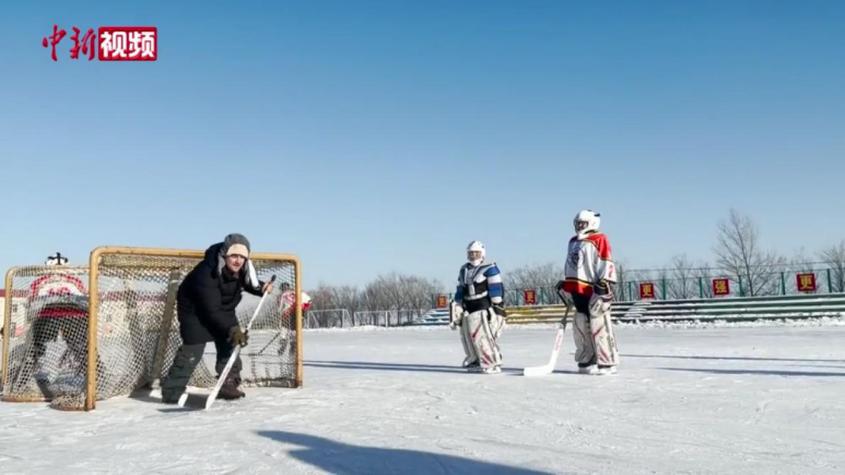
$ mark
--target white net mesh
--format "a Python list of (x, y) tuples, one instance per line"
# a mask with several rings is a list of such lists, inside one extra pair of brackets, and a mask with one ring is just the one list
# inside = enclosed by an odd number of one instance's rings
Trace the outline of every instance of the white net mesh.
[(87, 318), (88, 312), (87, 291), (88, 269), (80, 267), (31, 266), (11, 269), (7, 275), (6, 293), (7, 297), (4, 331), (3, 401), (41, 401), (53, 399), (56, 395), (64, 393), (68, 387), (80, 387), (85, 381), (85, 363), (87, 359)]
[(309, 329), (322, 328), (347, 327), (353, 326), (352, 316), (348, 309), (340, 308), (336, 309), (310, 310), (304, 314), (304, 327)]
[[(88, 270), (83, 268), (30, 267), (14, 270), (11, 280), (12, 309), (5, 320), (8, 329), (4, 334), (4, 348), (10, 348), (4, 359), (3, 399), (9, 401), (51, 400), (53, 406), (62, 409), (92, 409), (95, 400), (130, 394), (137, 388), (148, 386), (167, 372), (180, 343), (176, 305), (176, 292), (185, 275), (201, 260), (203, 252), (116, 248), (99, 252), (92, 262), (97, 280), (91, 284), (97, 289), (96, 308), (90, 309), (90, 318), (96, 318), (96, 353), (88, 342)], [(250, 332), (250, 344), (241, 351), (243, 384), (250, 385), (297, 387), (301, 382), (301, 364), (294, 307), (278, 288), (285, 282), (296, 288), (296, 259), (285, 255), (259, 254), (252, 257), (259, 279), (265, 281), (276, 274), (277, 284), (268, 296)], [(203, 363), (196, 368), (189, 384), (200, 388), (214, 385), (214, 345), (209, 345)], [(84, 289), (82, 297), (60, 289), (61, 284), (53, 284), (48, 306), (44, 296), (35, 295), (33, 281), (66, 281), (75, 277)], [(259, 298), (246, 293), (237, 310), (239, 320), (244, 326), (257, 306)], [(96, 394), (89, 394), (88, 378), (96, 381)], [(89, 360), (95, 371), (87, 371)]]

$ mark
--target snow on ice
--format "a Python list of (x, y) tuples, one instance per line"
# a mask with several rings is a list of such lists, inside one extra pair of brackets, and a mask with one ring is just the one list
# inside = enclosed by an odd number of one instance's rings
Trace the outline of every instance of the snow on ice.
[(247, 389), (247, 399), (231, 402), (222, 401), (209, 411), (185, 411), (138, 397), (101, 401), (92, 413), (60, 412), (39, 403), (0, 403), (0, 466), (3, 473), (344, 473), (377, 474), (566, 473), (844, 473), (845, 464), (845, 326), (840, 319), (780, 323), (619, 325), (616, 330), (623, 361), (616, 376), (589, 376), (574, 374), (570, 329), (555, 374), (531, 379), (520, 375), (522, 367), (544, 363), (552, 347), (553, 326), (509, 326), (501, 340), (506, 369), (502, 375), (467, 374), (458, 367), (463, 355), (457, 333), (443, 327), (383, 329), (321, 330), (305, 331), (305, 386), (298, 389)]

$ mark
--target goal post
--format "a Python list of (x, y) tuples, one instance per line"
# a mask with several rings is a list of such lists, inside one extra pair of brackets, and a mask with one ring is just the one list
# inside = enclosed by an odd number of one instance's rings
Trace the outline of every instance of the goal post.
[[(130, 247), (101, 247), (92, 251), (90, 259), (90, 314), (88, 330), (89, 345), (84, 409), (94, 409), (96, 400), (130, 392), (136, 387), (125, 387), (127, 372), (131, 386), (148, 384), (165, 374), (179, 345), (177, 313), (174, 308), (176, 281), (181, 282), (189, 271), (204, 258), (205, 251)], [(302, 371), (301, 264), (297, 256), (288, 254), (255, 252), (249, 256), (261, 281), (268, 281), (272, 275), (277, 275), (277, 281), (250, 333), (250, 344), (240, 353), (243, 361), (242, 380), (248, 386), (298, 387), (302, 385)], [(120, 312), (113, 306), (132, 304), (139, 308), (150, 305), (144, 303), (153, 294), (159, 304), (125, 315), (129, 322), (134, 321), (144, 334), (134, 338), (143, 345), (129, 358), (136, 363), (126, 370), (119, 371), (122, 380), (114, 378), (113, 371), (97, 369), (104, 360), (124, 359), (126, 350), (133, 347), (122, 340), (115, 345), (98, 327), (109, 315)], [(296, 289), (295, 311), (293, 319), (282, 318), (283, 302), (279, 288), (285, 281)], [(245, 293), (236, 313), (243, 324), (256, 307), (259, 298)], [(210, 370), (202, 364), (197, 369), (206, 373), (204, 379), (195, 371), (190, 384), (197, 386), (212, 386), (215, 381)], [(135, 284), (134, 290), (121, 288), (120, 282), (128, 279)], [(142, 374), (148, 363), (151, 369), (151, 374)]]
[[(136, 389), (152, 386), (166, 373), (181, 342), (178, 318), (177, 291), (184, 278), (204, 257), (206, 251), (108, 246), (92, 250), (88, 267), (54, 266), (13, 267), (5, 276), (6, 296), (3, 326), (2, 375), (2, 400), (7, 401), (49, 401), (53, 408), (69, 410), (93, 410), (98, 400), (130, 395)], [(272, 275), (278, 276), (273, 292), (268, 296), (250, 332), (250, 344), (240, 353), (243, 364), (241, 376), (244, 386), (300, 387), (303, 381), (302, 340), (301, 263), (295, 255), (274, 253), (253, 253), (250, 257), (260, 280), (268, 281)], [(215, 351), (211, 344), (188, 384), (197, 387), (212, 387), (215, 382)], [(244, 325), (256, 308), (259, 298), (245, 292), (236, 310), (239, 321)], [(291, 311), (291, 295), (283, 295), (281, 286), (285, 282), (295, 289), (295, 312)]]
[(12, 292), (12, 283), (14, 274), (18, 268), (13, 267), (8, 270), (4, 276), (4, 287), (5, 291), (4, 298), (4, 318), (2, 330), (2, 355), (0, 355), (2, 367), (0, 374), (0, 392), (5, 392), (4, 390), (8, 375), (9, 348), (11, 340), (11, 326)]

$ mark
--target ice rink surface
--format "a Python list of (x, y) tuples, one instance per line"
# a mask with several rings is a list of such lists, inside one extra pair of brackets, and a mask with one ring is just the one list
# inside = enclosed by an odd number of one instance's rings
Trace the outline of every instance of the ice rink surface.
[(457, 333), (443, 327), (371, 328), (305, 331), (305, 386), (299, 389), (248, 389), (245, 400), (217, 403), (210, 411), (182, 410), (138, 397), (100, 401), (92, 413), (60, 412), (42, 403), (0, 403), (0, 473), (261, 473), (452, 474), (497, 473), (845, 473), (845, 322), (828, 320), (788, 323), (616, 327), (622, 361), (618, 375), (609, 376), (575, 375), (570, 331), (554, 374), (530, 379), (520, 375), (523, 367), (545, 363), (552, 348), (553, 326), (507, 327), (501, 341), (506, 371), (499, 375), (468, 374), (458, 367), (463, 357)]

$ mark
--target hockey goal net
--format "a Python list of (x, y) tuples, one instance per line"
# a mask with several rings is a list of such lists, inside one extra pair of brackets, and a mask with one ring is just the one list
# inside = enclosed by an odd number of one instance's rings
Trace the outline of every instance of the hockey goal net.
[[(186, 275), (203, 257), (203, 251), (146, 248), (102, 247), (92, 251), (89, 267), (47, 266), (13, 268), (6, 275), (7, 300), (4, 322), (2, 388), (4, 401), (50, 401), (53, 407), (69, 410), (94, 409), (97, 400), (130, 395), (137, 389), (151, 386), (167, 372), (180, 342), (176, 298), (178, 287)], [(285, 254), (255, 253), (250, 257), (261, 281), (266, 281), (276, 274), (277, 281), (272, 294), (268, 295), (250, 332), (250, 343), (241, 351), (243, 383), (248, 386), (299, 387), (302, 381), (301, 299), (283, 295), (281, 284), (286, 283), (300, 296), (300, 263), (295, 256)], [(188, 384), (197, 387), (212, 387), (216, 379), (214, 368), (215, 350), (212, 342)], [(245, 325), (257, 306), (259, 298), (245, 293), (237, 311), (238, 319)]]

